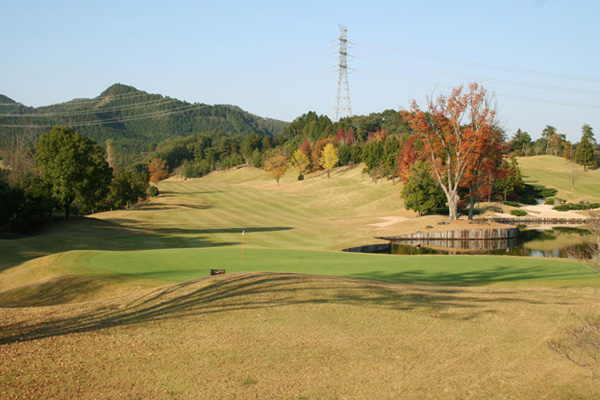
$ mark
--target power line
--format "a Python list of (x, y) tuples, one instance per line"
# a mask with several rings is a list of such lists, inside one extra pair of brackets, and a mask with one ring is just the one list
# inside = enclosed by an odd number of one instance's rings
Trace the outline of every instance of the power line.
[(413, 57), (467, 66), (498, 71), (515, 73), (536, 76), (579, 81), (600, 82), (600, 77), (599, 77), (551, 72), (547, 71), (543, 71), (514, 67), (504, 66), (457, 59), (430, 55), (414, 52), (410, 52), (394, 48), (384, 47), (374, 44), (359, 42), (361, 44), (366, 48), (373, 48), (381, 52), (381, 50), (394, 53), (411, 56)]

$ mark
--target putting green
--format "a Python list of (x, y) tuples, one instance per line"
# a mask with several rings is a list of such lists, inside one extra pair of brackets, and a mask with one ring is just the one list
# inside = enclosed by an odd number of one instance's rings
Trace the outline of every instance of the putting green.
[(241, 258), (241, 248), (199, 248), (116, 252), (112, 251), (72, 252), (65, 254), (61, 260), (63, 265), (83, 273), (96, 273), (123, 276), (138, 279), (154, 279), (162, 281), (181, 281), (208, 276), (211, 269), (224, 269), (229, 273), (256, 271), (313, 274), (383, 280), (411, 283), (453, 285), (483, 285), (498, 284), (503, 285), (524, 284), (538, 286), (600, 286), (599, 274), (588, 273), (582, 265), (570, 260), (492, 256), (401, 256), (358, 254), (318, 251), (267, 249), (245, 249), (243, 262)]

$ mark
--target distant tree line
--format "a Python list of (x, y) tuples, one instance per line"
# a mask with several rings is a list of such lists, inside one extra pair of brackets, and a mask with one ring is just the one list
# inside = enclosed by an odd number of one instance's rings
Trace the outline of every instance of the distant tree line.
[(514, 136), (507, 142), (506, 153), (516, 156), (551, 155), (562, 157), (570, 161), (573, 161), (587, 168), (600, 166), (600, 147), (595, 140), (592, 127), (585, 123), (582, 127), (582, 135), (580, 141), (576, 143), (572, 143), (567, 140), (565, 134), (559, 133), (555, 127), (548, 125), (543, 130), (540, 138), (534, 141), (528, 133), (518, 129)]

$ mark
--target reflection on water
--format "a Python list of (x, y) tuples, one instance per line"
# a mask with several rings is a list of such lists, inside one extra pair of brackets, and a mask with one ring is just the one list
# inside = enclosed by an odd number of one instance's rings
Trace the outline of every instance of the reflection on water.
[(556, 228), (548, 231), (530, 230), (521, 231), (518, 238), (512, 239), (486, 240), (441, 240), (419, 241), (415, 240), (392, 242), (390, 253), (399, 255), (422, 254), (475, 254), (523, 256), (536, 257), (567, 258), (574, 258), (576, 254), (583, 254), (589, 256), (589, 231), (575, 228)]

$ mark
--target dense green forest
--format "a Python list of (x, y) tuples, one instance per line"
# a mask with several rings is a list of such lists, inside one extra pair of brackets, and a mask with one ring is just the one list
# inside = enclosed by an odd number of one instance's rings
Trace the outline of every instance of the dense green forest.
[(143, 160), (141, 155), (154, 150), (158, 143), (175, 138), (194, 134), (205, 133), (245, 137), (253, 135), (270, 136), (280, 135), (288, 123), (281, 121), (262, 118), (251, 114), (235, 106), (219, 105), (193, 104), (156, 94), (149, 94), (130, 86), (115, 84), (93, 99), (77, 99), (64, 103), (38, 108), (28, 107), (0, 94), (0, 138), (6, 138), (27, 130), (34, 131), (38, 136), (49, 131), (54, 126), (72, 126), (79, 133), (104, 146), (107, 139), (113, 139), (116, 151), (124, 157), (129, 165)]

